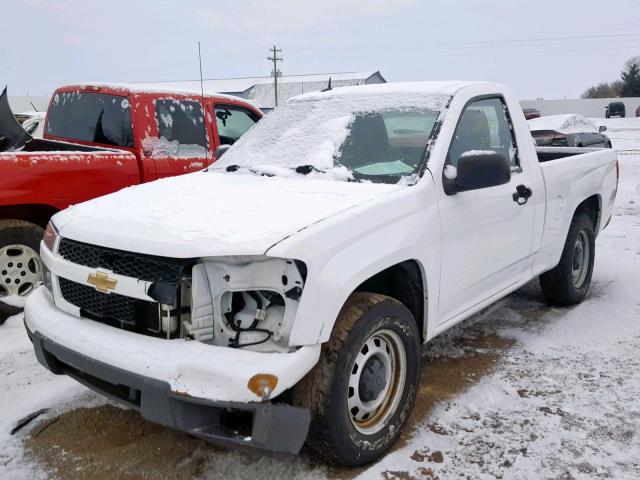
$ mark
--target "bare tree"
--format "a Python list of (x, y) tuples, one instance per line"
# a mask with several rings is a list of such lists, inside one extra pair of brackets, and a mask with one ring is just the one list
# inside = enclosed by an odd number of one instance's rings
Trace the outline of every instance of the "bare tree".
[(605, 98), (614, 98), (620, 96), (621, 81), (614, 81), (612, 82), (602, 82), (596, 85), (591, 87), (584, 92), (581, 96), (582, 99)]

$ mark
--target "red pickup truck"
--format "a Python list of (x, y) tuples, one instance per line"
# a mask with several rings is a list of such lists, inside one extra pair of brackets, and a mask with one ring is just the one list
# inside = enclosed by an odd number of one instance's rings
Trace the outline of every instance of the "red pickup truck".
[(42, 267), (38, 253), (45, 226), (53, 214), (69, 206), (136, 184), (201, 170), (213, 162), (217, 146), (232, 144), (264, 115), (261, 111), (244, 100), (230, 96), (171, 91), (144, 85), (91, 84), (60, 87), (53, 95), (47, 113), (43, 139), (32, 139), (18, 124), (10, 110), (5, 90), (0, 98), (0, 297), (23, 296), (29, 293), (42, 278)]

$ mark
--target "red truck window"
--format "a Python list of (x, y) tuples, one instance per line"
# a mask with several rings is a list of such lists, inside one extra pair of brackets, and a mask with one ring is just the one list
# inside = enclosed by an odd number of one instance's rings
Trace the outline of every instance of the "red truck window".
[(155, 118), (158, 129), (158, 138), (148, 138), (143, 141), (145, 149), (151, 150), (151, 157), (206, 157), (208, 149), (207, 140), (201, 104), (195, 101), (169, 99), (155, 100)]
[(49, 135), (66, 139), (83, 141), (106, 145), (133, 148), (134, 144), (131, 115), (130, 100), (126, 97), (90, 92), (59, 92), (54, 95), (47, 116), (47, 131)]
[(215, 107), (216, 120), (220, 143), (231, 145), (237, 141), (240, 137), (256, 123), (261, 119), (254, 113), (239, 107), (228, 105), (223, 105), (217, 104)]

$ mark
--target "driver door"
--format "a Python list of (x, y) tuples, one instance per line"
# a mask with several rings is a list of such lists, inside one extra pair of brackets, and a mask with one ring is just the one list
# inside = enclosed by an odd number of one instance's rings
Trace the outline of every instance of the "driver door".
[(451, 321), (476, 305), (516, 283), (521, 279), (527, 259), (530, 254), (534, 215), (533, 201), (522, 204), (514, 201), (513, 195), (519, 185), (530, 187), (531, 183), (528, 172), (521, 168), (515, 136), (506, 106), (501, 97), (479, 99), (468, 104), (460, 118), (445, 164), (456, 167), (460, 156), (469, 151), (491, 151), (503, 154), (510, 160), (512, 176), (509, 183), (497, 186), (464, 191), (449, 195), (444, 194), (439, 203), (443, 241), (440, 293), (438, 305), (440, 324)]

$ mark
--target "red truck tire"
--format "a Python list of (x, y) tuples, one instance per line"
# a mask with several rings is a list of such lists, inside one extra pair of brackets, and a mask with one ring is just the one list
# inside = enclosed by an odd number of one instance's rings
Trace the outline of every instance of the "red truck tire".
[(42, 281), (42, 263), (39, 256), (39, 247), (45, 231), (39, 226), (28, 221), (8, 219), (10, 220), (0, 220), (0, 298), (13, 295), (26, 296)]

